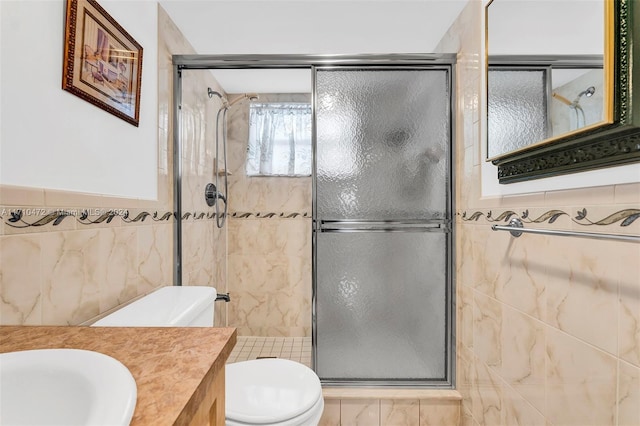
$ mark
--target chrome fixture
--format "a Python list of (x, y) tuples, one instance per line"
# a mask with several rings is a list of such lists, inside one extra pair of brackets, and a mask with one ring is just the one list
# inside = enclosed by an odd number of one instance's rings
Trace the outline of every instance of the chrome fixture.
[(226, 197), (221, 193), (217, 189), (216, 185), (212, 183), (208, 183), (205, 188), (205, 200), (208, 206), (211, 207), (215, 205), (218, 199), (221, 199), (226, 205)]
[[(209, 194), (205, 191), (205, 197), (209, 206), (215, 205), (216, 215), (216, 224), (218, 228), (222, 228), (226, 220), (228, 209), (228, 201), (227, 203), (228, 191), (227, 158), (227, 112), (230, 107), (239, 102), (245, 99), (252, 101), (256, 100), (260, 97), (254, 93), (246, 93), (242, 94), (231, 101), (219, 92), (208, 87), (207, 92), (210, 99), (216, 96), (221, 100), (222, 105), (218, 111), (216, 117), (215, 155), (216, 161), (214, 172), (216, 177), (214, 186), (212, 183), (214, 193)], [(222, 135), (223, 157), (223, 170), (219, 170), (219, 155), (220, 119), (222, 115)], [(218, 192), (219, 184), (219, 178), (222, 173), (224, 177), (224, 193)], [(224, 209), (221, 216), (219, 204), (215, 201), (220, 198), (224, 203)]]
[(229, 293), (218, 293), (216, 297), (215, 301), (219, 301), (230, 302), (230, 297)]
[(632, 235), (605, 233), (582, 232), (578, 231), (550, 230), (544, 229), (524, 229), (522, 221), (517, 218), (515, 218), (510, 221), (508, 226), (494, 225), (491, 227), (493, 231), (509, 231), (513, 237), (518, 237), (525, 233), (559, 236), (569, 236), (581, 238), (588, 238), (614, 240), (632, 242), (640, 242), (640, 236)]
[(595, 88), (594, 86), (590, 86), (585, 90), (579, 93), (575, 100), (574, 99), (574, 103), (578, 103), (580, 99), (582, 96), (591, 97), (595, 92)]

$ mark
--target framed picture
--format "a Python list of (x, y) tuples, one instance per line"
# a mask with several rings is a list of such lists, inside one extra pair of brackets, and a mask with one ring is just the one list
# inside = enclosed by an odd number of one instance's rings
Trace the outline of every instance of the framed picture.
[(62, 88), (136, 126), (139, 126), (139, 112), (143, 48), (94, 0), (67, 0)]

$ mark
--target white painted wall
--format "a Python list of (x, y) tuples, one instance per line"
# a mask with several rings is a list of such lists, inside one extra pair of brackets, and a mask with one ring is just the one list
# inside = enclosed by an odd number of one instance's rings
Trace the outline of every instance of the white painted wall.
[(157, 3), (153, 1), (131, 1), (101, 0), (100, 4), (120, 23), (143, 48), (143, 68), (140, 111), (140, 126), (136, 127), (61, 89), (64, 34), (65, 0), (16, 1), (0, 0), (0, 183), (4, 184), (147, 199), (156, 199), (157, 192)]

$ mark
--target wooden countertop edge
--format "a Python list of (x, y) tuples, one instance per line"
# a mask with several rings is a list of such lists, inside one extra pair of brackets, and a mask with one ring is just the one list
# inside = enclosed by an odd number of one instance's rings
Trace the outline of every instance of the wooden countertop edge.
[(208, 390), (220, 371), (224, 371), (227, 360), (237, 341), (237, 330), (235, 329), (221, 352), (209, 369), (187, 403), (178, 416), (174, 423), (174, 426), (189, 425), (194, 414), (206, 396)]

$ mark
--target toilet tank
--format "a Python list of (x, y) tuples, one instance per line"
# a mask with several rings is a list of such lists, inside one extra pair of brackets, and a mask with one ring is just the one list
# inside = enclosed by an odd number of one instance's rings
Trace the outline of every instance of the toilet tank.
[(212, 327), (214, 323), (214, 302), (217, 296), (216, 288), (201, 286), (167, 286), (159, 289), (131, 303), (95, 322), (92, 326), (118, 326), (141, 327)]

